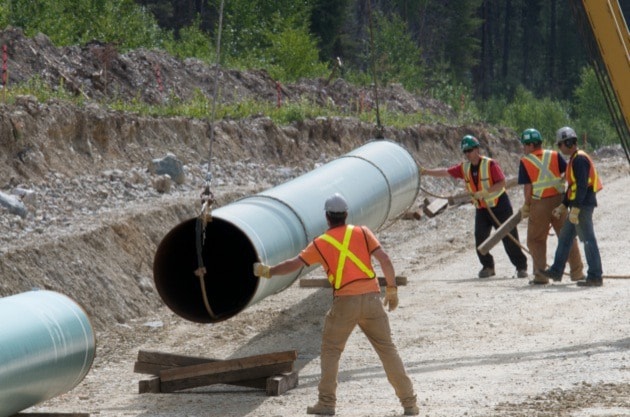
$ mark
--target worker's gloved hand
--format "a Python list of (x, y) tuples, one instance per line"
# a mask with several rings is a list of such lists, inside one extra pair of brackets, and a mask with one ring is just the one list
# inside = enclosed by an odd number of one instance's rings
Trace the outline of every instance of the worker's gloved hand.
[(397, 292), (397, 287), (386, 287), (386, 292), (383, 305), (386, 307), (388, 307), (388, 311), (392, 311), (397, 307), (399, 302)]
[(523, 204), (523, 205), (520, 210), (522, 220), (523, 219), (525, 219), (529, 217), (530, 213), (530, 205), (528, 204)]
[(553, 209), (552, 214), (555, 218), (559, 219), (560, 218), (567, 212), (567, 208), (564, 204), (560, 204), (560, 205)]
[(481, 191), (475, 191), (477, 192), (473, 193), (473, 198), (477, 200), (481, 200), (487, 198), (489, 194), (488, 193), (488, 192), (484, 190), (479, 190)]
[(580, 209), (576, 207), (571, 207), (568, 218), (571, 223), (577, 225), (579, 222), (578, 215), (579, 217)]
[(270, 266), (262, 263), (257, 262), (253, 264), (253, 273), (256, 277), (271, 278), (270, 270)]
[(420, 170), (419, 170), (421, 175), (425, 175), (427, 170), (422, 166), (420, 166)]

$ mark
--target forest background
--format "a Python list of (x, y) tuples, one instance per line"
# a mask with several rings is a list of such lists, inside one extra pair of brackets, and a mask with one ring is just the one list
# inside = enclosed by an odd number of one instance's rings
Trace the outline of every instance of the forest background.
[[(435, 120), (431, 114), (399, 115), (386, 109), (362, 108), (362, 117), (397, 126), (433, 121), (462, 124), (478, 121), (510, 127), (519, 132), (532, 126), (540, 130), (547, 143), (552, 143), (555, 130), (564, 125), (574, 126), (589, 148), (619, 142), (605, 101), (574, 22), (569, 0), (159, 0), (0, 0), (0, 27), (21, 27), (29, 37), (44, 33), (58, 46), (81, 45), (98, 42), (109, 46), (113, 54), (139, 48), (162, 49), (181, 59), (197, 58), (211, 65), (247, 70), (263, 69), (279, 82), (291, 82), (303, 78), (343, 78), (354, 84), (377, 86), (399, 83), (407, 90), (448, 103), (457, 114), (458, 120)], [(267, 113), (280, 122), (339, 112), (335, 109), (316, 108), (310, 103), (296, 103), (280, 111), (270, 104), (250, 101), (231, 108), (219, 108), (217, 117), (245, 117), (250, 114)], [(172, 96), (167, 103), (122, 102), (112, 96), (106, 105), (125, 110), (157, 114), (183, 113), (190, 116), (207, 117), (211, 98), (200, 95), (187, 104)], [(35, 80), (5, 91), (80, 100), (60, 87), (51, 90)], [(630, 15), (630, 2), (620, 2), (627, 20)], [(102, 56), (105, 68), (108, 57)]]

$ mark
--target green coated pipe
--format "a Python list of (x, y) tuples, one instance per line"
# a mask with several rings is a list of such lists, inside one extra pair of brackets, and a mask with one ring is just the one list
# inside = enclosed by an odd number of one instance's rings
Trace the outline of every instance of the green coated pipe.
[(20, 411), (69, 391), (81, 382), (91, 367), (95, 353), (95, 336), (88, 318), (82, 308), (66, 296), (52, 291), (37, 290), (0, 298), (0, 417), (12, 416)]
[(323, 208), (326, 198), (337, 192), (345, 197), (349, 206), (348, 222), (376, 229), (401, 214), (415, 202), (420, 184), (418, 167), (409, 152), (396, 143), (385, 140), (371, 141), (357, 149), (284, 184), (216, 209), (212, 214), (212, 220), (205, 229), (205, 242), (200, 251), (207, 272), (202, 281), (193, 273), (199, 266), (196, 233), (197, 219), (189, 219), (179, 224), (164, 237), (157, 249), (153, 267), (155, 284), (161, 298), (172, 311), (190, 321), (205, 323), (217, 322), (230, 318), (262, 299), (285, 289), (311, 269), (304, 269), (292, 274), (262, 280), (253, 276), (252, 265), (256, 261), (272, 264), (294, 256), (313, 239), (325, 231), (327, 226)]

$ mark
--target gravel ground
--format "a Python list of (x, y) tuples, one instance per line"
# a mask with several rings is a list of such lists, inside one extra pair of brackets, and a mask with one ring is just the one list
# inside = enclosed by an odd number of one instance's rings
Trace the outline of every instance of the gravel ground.
[[(630, 315), (628, 307), (630, 288), (628, 279), (605, 279), (604, 287), (583, 289), (566, 280), (540, 288), (528, 286), (526, 279), (518, 279), (501, 247), (494, 247), (498, 276), (483, 281), (476, 278), (479, 266), (471, 244), (473, 216), (471, 205), (451, 207), (439, 216), (398, 222), (377, 234), (393, 259), (399, 275), (408, 277), (409, 283), (400, 289), (400, 307), (390, 315), (394, 338), (416, 388), (422, 416), (441, 417), (464, 416), (630, 416)], [(331, 300), (330, 289), (301, 288), (297, 282), (287, 290), (267, 298), (225, 322), (208, 325), (187, 322), (163, 307), (146, 313), (146, 317), (121, 323), (98, 332), (97, 358), (86, 379), (74, 389), (26, 412), (85, 412), (104, 417), (133, 416), (256, 416), (265, 417), (305, 415), (306, 406), (316, 402), (319, 373), (319, 348), (323, 319)], [(227, 359), (292, 349), (298, 350), (299, 385), (281, 396), (270, 397), (260, 390), (219, 385), (170, 394), (138, 394), (138, 381), (148, 377), (132, 372), (139, 349)], [(375, 355), (361, 331), (354, 331), (340, 362), (337, 416), (395, 416), (403, 413)], [(594, 220), (606, 276), (623, 276), (629, 273), (627, 237), (630, 233), (630, 223), (621, 214), (628, 208), (630, 179), (626, 160), (615, 158), (598, 162), (604, 182)], [(521, 204), (520, 189), (509, 190), (515, 207)], [(555, 248), (555, 236), (549, 236), (549, 262)], [(524, 222), (518, 226), (524, 240)]]

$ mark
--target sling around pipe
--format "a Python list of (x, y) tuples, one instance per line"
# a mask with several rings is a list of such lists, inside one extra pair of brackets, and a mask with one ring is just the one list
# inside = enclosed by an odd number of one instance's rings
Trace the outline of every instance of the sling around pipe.
[(89, 371), (95, 356), (95, 336), (88, 318), (82, 308), (65, 295), (50, 291), (31, 291), (0, 299), (0, 417), (7, 417), (27, 408), (69, 391), (80, 383)]
[(252, 264), (258, 261), (268, 264), (273, 264), (294, 256), (313, 239), (325, 231), (327, 227), (323, 209), (326, 198), (337, 192), (345, 197), (349, 206), (348, 223), (364, 225), (376, 229), (401, 214), (415, 202), (420, 186), (419, 170), (413, 158), (401, 145), (385, 140), (376, 140), (368, 143), (347, 154), (295, 179), (263, 192), (234, 202), (213, 211), (212, 220), (205, 229), (205, 242), (202, 249), (203, 263), (207, 270), (204, 278), (205, 298), (198, 278), (193, 272), (198, 268), (196, 239), (196, 219), (189, 219), (176, 226), (163, 238), (155, 254), (153, 269), (156, 287), (161, 298), (172, 311), (191, 322), (210, 323), (226, 320), (266, 297), (284, 290), (300, 276), (311, 270), (306, 268), (289, 275), (277, 276), (270, 280), (256, 278), (252, 271)]

